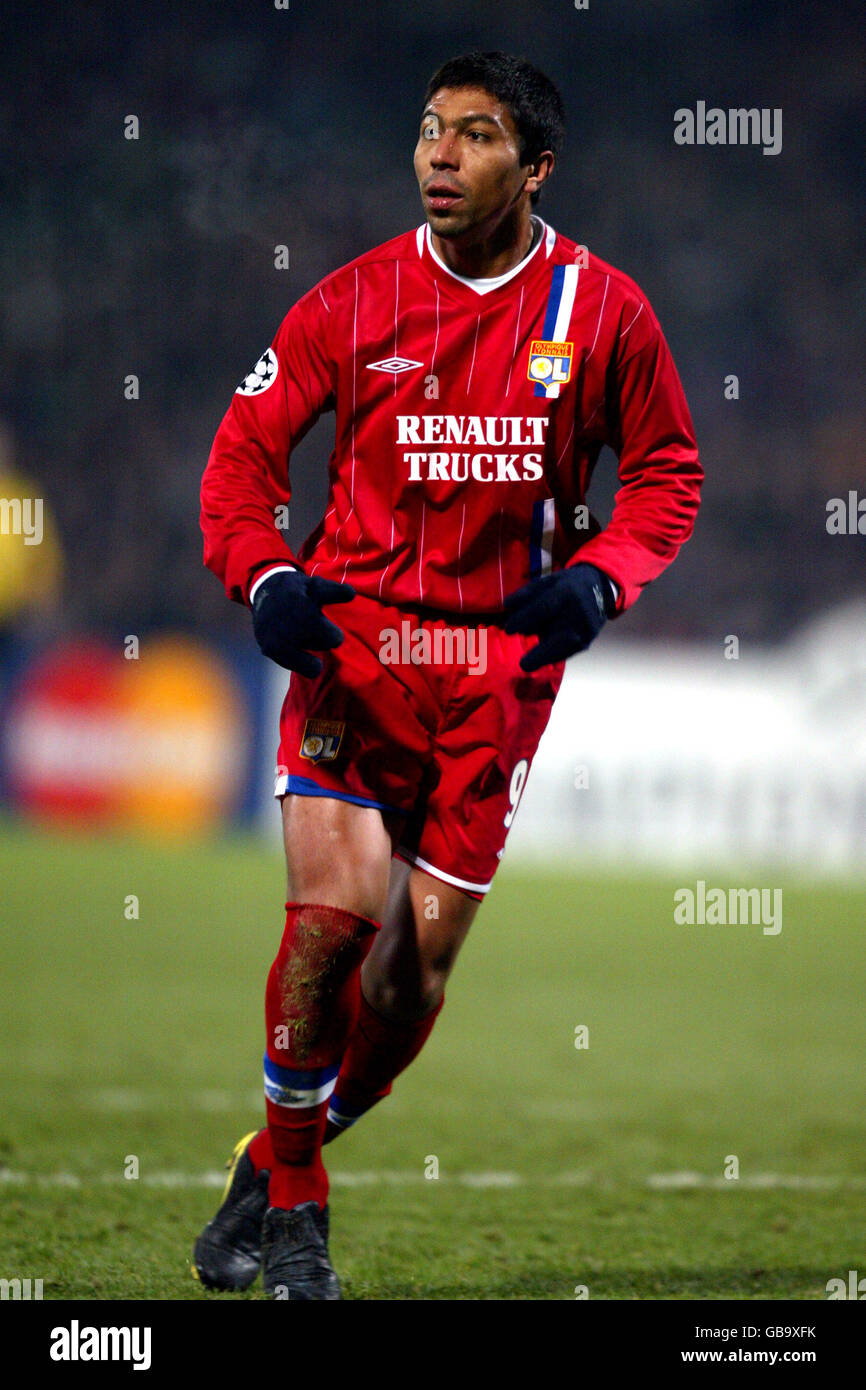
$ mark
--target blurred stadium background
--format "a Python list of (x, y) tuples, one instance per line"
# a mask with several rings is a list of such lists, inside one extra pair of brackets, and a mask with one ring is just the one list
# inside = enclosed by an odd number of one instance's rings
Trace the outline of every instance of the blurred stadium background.
[[(865, 284), (862, 152), (866, 57), (860, 5), (814, 3), (798, 18), (782, 0), (571, 4), (345, 4), (94, 4), (4, 7), (0, 229), (0, 499), (42, 500), (40, 544), (4, 525), (0, 546), (0, 898), (10, 1007), (9, 1124), (0, 1158), (22, 1173), (88, 1168), (86, 1096), (121, 1085), (114, 1045), (92, 1022), (93, 991), (161, 987), (159, 952), (134, 983), (112, 953), (107, 883), (124, 898), (151, 875), (160, 907), (156, 943), (190, 932), (198, 944), (172, 986), (186, 998), (226, 965), (203, 948), (212, 925), (229, 956), (249, 929), (258, 943), (237, 1025), (257, 1037), (258, 986), (279, 922), (282, 887), (270, 780), (283, 675), (258, 657), (246, 615), (202, 567), (197, 488), (212, 438), (232, 393), (295, 300), (328, 271), (421, 219), (410, 160), (423, 84), (443, 58), (475, 46), (523, 52), (561, 84), (569, 115), (566, 148), (540, 214), (636, 279), (655, 305), (684, 381), (708, 477), (696, 534), (669, 573), (570, 670), (508, 843), (498, 914), (556, 899), (564, 918), (583, 917), (580, 874), (610, 873), (596, 920), (618, 930), (654, 980), (670, 923), (670, 892), (620, 891), (621, 875), (726, 874), (725, 883), (798, 885), (812, 906), (784, 929), (801, 936), (782, 981), (769, 969), (749, 1006), (797, 1021), (840, 1000), (841, 1051), (784, 1070), (785, 1033), (740, 1032), (741, 1061), (769, 1047), (768, 1091), (732, 1104), (744, 1121), (802, 1084), (802, 1106), (763, 1162), (826, 1176), (862, 1173), (862, 1089), (849, 1049), (864, 1042), (862, 1015), (850, 994), (861, 954), (866, 806), (866, 589), (862, 535), (828, 533), (827, 503), (863, 489)], [(696, 103), (783, 109), (783, 151), (675, 146), (673, 111)], [(68, 998), (83, 1069), (38, 1041), (53, 994), (52, 932), (74, 921), (81, 952), (101, 951), (102, 969)], [(322, 515), (330, 440), (327, 419), (312, 431), (294, 457), (289, 540), (298, 544)], [(193, 1169), (253, 1113), (241, 1083), (180, 1146)], [(50, 1123), (33, 1121), (23, 1079), (49, 1065), (80, 1118), (81, 1140), (65, 1147), (60, 1103)], [(655, 1079), (671, 1105), (713, 1093), (712, 1039), (681, 1094), (675, 1065)], [(163, 1081), (157, 1112), (181, 1084), (153, 1032), (138, 1061)], [(551, 954), (529, 1013), (558, 1018), (561, 960)], [(632, 1172), (702, 1164), (679, 1139), (668, 1153), (633, 1152)], [(696, 1006), (732, 958), (716, 945), (688, 977)], [(602, 458), (590, 500), (604, 518), (616, 488), (615, 459)], [(477, 952), (490, 951), (516, 1010), (521, 991), (491, 933)], [(468, 1038), (490, 1018), (477, 1016), (477, 994), (455, 988)], [(836, 1136), (826, 1152), (789, 1140), (809, 1122)], [(424, 1071), (402, 1084), (423, 1108)], [(631, 974), (623, 967), (621, 1009), (632, 1009)], [(158, 1146), (169, 1163), (173, 1133), (166, 1117)], [(652, 930), (637, 929), (644, 902), (655, 902)], [(687, 1043), (655, 1020), (672, 1054)], [(276, 245), (289, 247), (289, 269), (274, 267)], [(124, 138), (128, 116), (139, 118), (138, 139)], [(189, 892), (162, 891), (173, 873)], [(233, 1024), (219, 1046), (234, 1057)]]

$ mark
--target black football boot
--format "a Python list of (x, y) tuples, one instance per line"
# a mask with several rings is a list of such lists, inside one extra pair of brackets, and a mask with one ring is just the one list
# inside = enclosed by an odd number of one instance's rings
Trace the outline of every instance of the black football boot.
[(269, 1170), (262, 1169), (257, 1176), (246, 1149), (258, 1132), (252, 1132), (238, 1142), (227, 1164), (229, 1174), (219, 1210), (199, 1236), (194, 1247), (193, 1273), (207, 1289), (226, 1291), (244, 1290), (253, 1283), (260, 1269), (262, 1221), (268, 1206)]
[(308, 1201), (288, 1210), (271, 1207), (266, 1211), (262, 1228), (262, 1248), (263, 1280), (265, 1291), (271, 1298), (299, 1301), (340, 1300), (341, 1294), (337, 1277), (330, 1263), (327, 1246), (328, 1226), (328, 1207), (320, 1211), (317, 1201)]

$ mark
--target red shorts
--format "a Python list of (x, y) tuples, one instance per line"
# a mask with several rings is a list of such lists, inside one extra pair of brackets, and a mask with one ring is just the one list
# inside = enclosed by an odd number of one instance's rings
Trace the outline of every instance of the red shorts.
[(536, 643), (534, 638), (506, 635), (499, 626), (463, 626), (458, 616), (422, 616), (357, 595), (352, 602), (326, 611), (346, 635), (341, 646), (323, 655), (323, 672), (313, 680), (292, 673), (280, 720), (281, 737), (275, 794), (329, 795), (403, 815), (405, 822), (397, 853), (408, 862), (478, 898), (490, 888), (537, 747), (562, 679), (563, 662), (529, 675), (520, 669), (519, 658)]

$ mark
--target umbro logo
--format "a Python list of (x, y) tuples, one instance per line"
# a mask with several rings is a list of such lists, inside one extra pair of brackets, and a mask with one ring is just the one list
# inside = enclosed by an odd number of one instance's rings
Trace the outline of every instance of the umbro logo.
[(425, 365), (421, 362), (404, 358), (397, 356), (393, 356), (371, 364), (367, 364), (367, 369), (397, 374)]

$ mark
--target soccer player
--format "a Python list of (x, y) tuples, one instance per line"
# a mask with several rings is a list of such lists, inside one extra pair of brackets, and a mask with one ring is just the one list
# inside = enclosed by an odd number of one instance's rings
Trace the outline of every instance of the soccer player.
[[(281, 716), (278, 776), (289, 881), (285, 931), (267, 981), (264, 1071), (267, 1127), (241, 1140), (232, 1157), (224, 1202), (195, 1245), (194, 1268), (209, 1289), (245, 1289), (261, 1267), (271, 1296), (311, 1300), (341, 1297), (328, 1254), (328, 1182), (321, 1150), (380, 1100), (423, 1047), (442, 1006), (446, 980), (496, 869), (568, 656), (581, 651), (667, 567), (692, 531), (702, 477), (690, 416), (674, 364), (652, 308), (633, 281), (542, 221), (532, 210), (554, 166), (563, 128), (562, 99), (551, 81), (524, 60), (489, 52), (447, 61), (428, 83), (414, 160), (426, 221), (331, 274), (300, 299), (237, 392), (217, 434), (201, 486), (205, 559), (233, 599), (248, 605), (262, 652), (291, 673)], [(274, 524), (290, 498), (288, 463), (294, 445), (325, 410), (336, 414), (327, 511), (296, 557)], [(611, 520), (602, 530), (586, 510), (585, 495), (603, 445), (618, 454), (619, 487)]]

